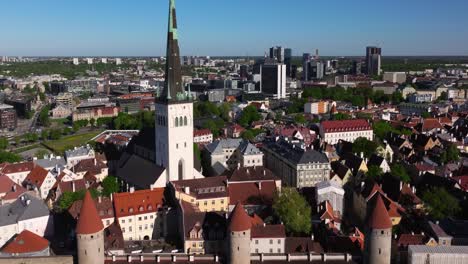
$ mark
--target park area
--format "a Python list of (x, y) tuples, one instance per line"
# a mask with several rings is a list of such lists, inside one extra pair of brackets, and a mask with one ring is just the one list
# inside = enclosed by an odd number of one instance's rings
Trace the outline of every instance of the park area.
[(95, 131), (94, 131), (66, 136), (63, 137), (57, 140), (50, 140), (43, 142), (43, 145), (54, 152), (55, 153), (59, 155), (63, 155), (64, 151), (72, 148), (76, 146), (80, 146), (85, 144), (91, 139), (103, 131), (101, 130), (97, 130)]

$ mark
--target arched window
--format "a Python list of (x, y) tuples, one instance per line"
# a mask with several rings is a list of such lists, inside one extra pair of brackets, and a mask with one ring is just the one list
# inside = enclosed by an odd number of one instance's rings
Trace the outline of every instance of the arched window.
[(181, 117), (179, 117), (179, 122), (180, 126), (183, 126), (183, 118)]
[(184, 125), (187, 126), (188, 121), (186, 115), (184, 118)]
[(175, 126), (178, 127), (179, 126), (179, 122), (177, 117), (175, 117)]

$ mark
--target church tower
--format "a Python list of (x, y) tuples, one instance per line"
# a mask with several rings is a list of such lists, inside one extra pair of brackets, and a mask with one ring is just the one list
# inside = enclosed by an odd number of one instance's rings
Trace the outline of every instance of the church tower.
[(376, 193), (372, 200), (374, 205), (373, 210), (367, 221), (367, 231), (365, 239), (365, 264), (391, 264), (391, 252), (392, 230), (392, 223), (380, 193)]
[(167, 44), (166, 66), (165, 71), (165, 83), (162, 91), (157, 97), (155, 105), (155, 124), (156, 164), (166, 169), (166, 182), (177, 180), (188, 179), (194, 178), (193, 129), (193, 105), (190, 94), (185, 91), (182, 84), (180, 54), (178, 42), (177, 23), (176, 17), (175, 0), (169, 0), (169, 14)]
[(229, 232), (228, 237), (229, 238), (228, 245), (228, 264), (245, 264), (251, 262), (250, 244), (251, 234), (251, 219), (246, 212), (242, 204), (238, 202), (231, 214), (228, 232)]
[(105, 255), (104, 248), (104, 227), (100, 218), (94, 202), (89, 191), (87, 191), (84, 198), (76, 228), (77, 249), (78, 263), (81, 264), (104, 264), (104, 259)]

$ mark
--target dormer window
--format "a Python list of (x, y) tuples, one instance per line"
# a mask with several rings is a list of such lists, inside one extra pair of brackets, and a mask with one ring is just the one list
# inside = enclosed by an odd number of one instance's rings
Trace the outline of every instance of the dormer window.
[(144, 207), (142, 206), (141, 207), (140, 205), (139, 210), (141, 213), (144, 209)]
[(148, 210), (152, 210), (152, 208), (153, 210), (152, 205), (148, 205)]
[(133, 213), (134, 209), (133, 211), (133, 208), (129, 208), (129, 211), (128, 209), (129, 213)]

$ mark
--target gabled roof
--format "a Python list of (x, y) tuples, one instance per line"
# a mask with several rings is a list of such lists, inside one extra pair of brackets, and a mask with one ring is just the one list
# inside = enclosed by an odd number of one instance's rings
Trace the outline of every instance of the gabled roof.
[(240, 202), (236, 204), (236, 205), (230, 216), (229, 230), (235, 232), (245, 231), (251, 229), (251, 219), (249, 215), (246, 212), (242, 204)]
[(274, 175), (272, 171), (262, 166), (257, 166), (259, 167), (242, 167), (234, 170), (231, 175), (228, 176), (228, 178), (229, 182), (260, 181), (264, 181), (281, 180), (275, 175)]
[(356, 119), (352, 120), (348, 120), (330, 121), (324, 121), (320, 124), (322, 128), (325, 133), (334, 133), (338, 132), (355, 131), (372, 130), (372, 129), (367, 120), (363, 119)]
[(115, 213), (117, 217), (122, 217), (132, 215), (136, 215), (146, 213), (155, 212), (164, 205), (164, 188), (156, 188), (151, 190), (141, 190), (132, 192), (120, 193), (114, 193), (114, 201)]
[(393, 226), (391, 221), (387, 210), (385, 206), (380, 193), (377, 193), (374, 205), (374, 207), (370, 216), (368, 219), (367, 224), (371, 229), (389, 229)]
[(4, 163), (2, 164), (3, 166), (2, 172), (6, 174), (10, 174), (14, 173), (25, 172), (31, 171), (34, 167), (34, 163), (32, 162), (21, 162), (19, 163)]
[(277, 189), (275, 181), (269, 181), (265, 182), (244, 182), (228, 183), (228, 189), (230, 200), (230, 204), (235, 204), (239, 202), (249, 205), (271, 205), (273, 201), (273, 196)]
[(40, 217), (49, 216), (50, 212), (48, 208), (43, 201), (35, 196), (28, 193), (24, 193), (15, 201), (13, 203), (0, 206), (0, 226), (15, 224), (19, 221), (31, 219)]
[(228, 197), (226, 182), (227, 178), (224, 176), (217, 176), (213, 177), (209, 177), (198, 179), (190, 179), (175, 181), (170, 182), (178, 192), (183, 192), (190, 191), (187, 194), (192, 196), (198, 199), (207, 199), (219, 197)]
[(87, 191), (83, 200), (83, 203), (80, 212), (80, 216), (77, 223), (76, 230), (76, 234), (91, 234), (96, 233), (102, 231), (104, 227), (98, 213), (94, 202), (89, 191)]
[(28, 230), (24, 230), (13, 238), (14, 239), (6, 243), (4, 247), (1, 250), (2, 253), (15, 254), (28, 253), (32, 253), (42, 251), (49, 247), (49, 241), (46, 239)]
[(32, 171), (28, 174), (24, 181), (28, 184), (31, 184), (38, 187), (41, 187), (44, 181), (49, 173), (50, 172), (40, 166), (35, 166)]
[(284, 225), (280, 224), (275, 224), (277, 225), (253, 225), (251, 228), (251, 237), (254, 238), (285, 238), (286, 234)]

